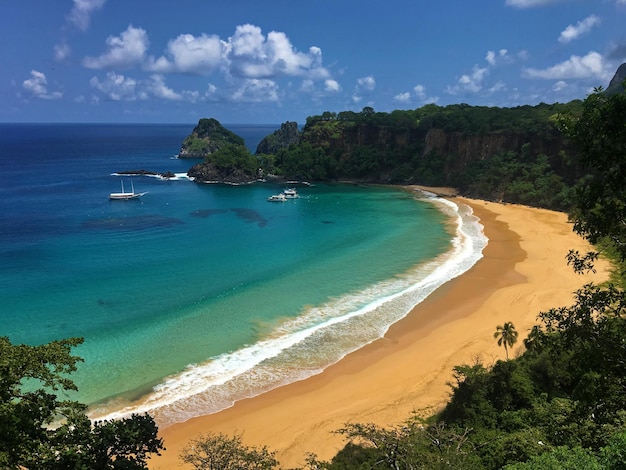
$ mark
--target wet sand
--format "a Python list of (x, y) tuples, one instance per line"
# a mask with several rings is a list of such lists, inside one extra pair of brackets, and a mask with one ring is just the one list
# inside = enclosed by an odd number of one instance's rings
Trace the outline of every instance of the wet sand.
[(574, 234), (565, 214), (539, 209), (451, 197), (455, 202), (469, 204), (484, 226), (489, 242), (483, 253), (484, 257), (469, 271), (444, 285), (411, 311), (407, 317), (391, 327), (385, 337), (351, 354), (319, 375), (237, 403), (232, 408), (161, 429), (160, 434), (167, 449), (162, 456), (151, 458), (149, 469), (193, 468), (183, 465), (179, 458), (180, 451), (192, 439), (204, 433), (241, 434), (245, 445), (266, 446), (275, 451), (283, 469), (303, 467), (307, 452), (315, 453), (320, 459), (330, 459), (346, 442), (334, 432), (348, 422), (369, 422), (385, 425), (398, 425), (414, 412), (427, 416), (440, 409), (448, 400), (453, 366), (480, 361), (487, 366), (505, 357), (505, 350), (497, 346), (493, 334), (497, 326), (511, 320), (520, 334), (517, 344), (508, 353), (513, 356), (523, 350), (523, 340), (541, 310), (573, 304), (573, 292), (587, 282), (605, 280), (608, 276), (608, 263), (598, 262), (596, 275), (577, 275), (566, 264), (565, 256), (570, 248), (584, 250), (589, 247), (581, 238)]

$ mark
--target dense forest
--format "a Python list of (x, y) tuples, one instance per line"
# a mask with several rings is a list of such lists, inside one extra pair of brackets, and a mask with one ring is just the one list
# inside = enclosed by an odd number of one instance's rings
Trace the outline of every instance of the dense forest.
[[(389, 184), (419, 184), (433, 186), (453, 186), (466, 196), (565, 210), (571, 207), (574, 188), (583, 173), (577, 162), (575, 149), (559, 129), (564, 115), (580, 116), (583, 102), (575, 101), (569, 103), (505, 108), (478, 107), (462, 104), (443, 107), (432, 104), (413, 110), (399, 110), (388, 113), (379, 113), (368, 107), (359, 112), (326, 113), (308, 118), (302, 130), (298, 131), (296, 124), (288, 122), (259, 144), (256, 155), (251, 155), (242, 142), (223, 138), (228, 132), (217, 121), (203, 119), (183, 144), (181, 156), (203, 155), (205, 161), (194, 166), (188, 173), (197, 180), (241, 183), (270, 178), (311, 181), (352, 181)], [(214, 133), (206, 132), (209, 120)]]
[(566, 104), (527, 106), (515, 108), (495, 108), (460, 105), (441, 107), (433, 104), (414, 110), (377, 113), (371, 108), (364, 108), (362, 112), (326, 113), (308, 118), (302, 132), (301, 142), (283, 149), (276, 154), (271, 172), (306, 180), (357, 180), (363, 182), (399, 184), (420, 184), (432, 186), (453, 186), (465, 195), (492, 200), (523, 203), (564, 210), (571, 203), (571, 189), (580, 173), (571, 159), (568, 144), (558, 128), (559, 116), (580, 113), (581, 103), (577, 101)]
[[(409, 416), (401, 426), (385, 427), (350, 422), (337, 431), (347, 438), (346, 446), (330, 461), (319, 461), (313, 453), (306, 457), (307, 468), (337, 470), (386, 468), (391, 469), (626, 469), (626, 299), (623, 288), (626, 251), (626, 93), (605, 94), (599, 89), (581, 102), (501, 110), (463, 105), (440, 108), (432, 104), (419, 110), (383, 114), (367, 108), (360, 113), (328, 113), (308, 119), (299, 142), (280, 149), (275, 155), (253, 156), (241, 152), (238, 142), (231, 142), (207, 156), (211, 166), (228, 169), (232, 158), (242, 174), (258, 176), (258, 161), (263, 161), (265, 173), (310, 179), (341, 178), (350, 174), (364, 181), (439, 184), (451, 184), (500, 200), (520, 200), (531, 204), (569, 207), (575, 230), (615, 260), (617, 283), (585, 286), (576, 293), (573, 305), (538, 313), (537, 324), (523, 341), (526, 350), (519, 357), (498, 361), (491, 367), (476, 363), (455, 366), (450, 399), (445, 408), (431, 417)], [(0, 469), (145, 469), (148, 456), (164, 449), (153, 420), (148, 414), (117, 421), (90, 423), (85, 405), (64, 399), (63, 391), (76, 389), (69, 376), (80, 359), (70, 353), (82, 340), (73, 338), (39, 346), (13, 345), (8, 337), (0, 337)], [(272, 449), (247, 447), (241, 437), (211, 434), (189, 444), (180, 459), (198, 469), (271, 469), (280, 467)], [(515, 344), (519, 336), (512, 321), (495, 327), (494, 340), (508, 349)], [(576, 271), (592, 270), (599, 252), (581, 253), (571, 251), (567, 260)], [(473, 156), (462, 152), (471, 148), (483, 151)], [(457, 149), (457, 154), (440, 153), (442, 148)]]

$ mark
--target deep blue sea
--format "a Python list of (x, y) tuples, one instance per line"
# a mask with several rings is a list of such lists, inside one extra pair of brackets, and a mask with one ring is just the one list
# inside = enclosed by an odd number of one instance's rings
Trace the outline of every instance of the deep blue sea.
[[(176, 158), (182, 142), (195, 125), (0, 124), (0, 333), (15, 343), (39, 344), (76, 335), (86, 339), (74, 352), (85, 359), (73, 377), (80, 389), (76, 398), (90, 405), (94, 417), (114, 417), (148, 410), (162, 426), (229, 407), (235, 401), (316, 374), (351, 352), (376, 339), (441, 284), (469, 269), (480, 257), (486, 241), (480, 224), (467, 208), (401, 188), (339, 184), (296, 185), (301, 197), (276, 204), (266, 201), (285, 187), (262, 182), (240, 186), (195, 183), (184, 175), (195, 161)], [(243, 137), (250, 149), (280, 126), (225, 126)], [(134, 170), (171, 171), (179, 176), (172, 181), (146, 176), (119, 176), (117, 172)], [(119, 192), (122, 183), (146, 194), (139, 200), (109, 201), (108, 193)]]

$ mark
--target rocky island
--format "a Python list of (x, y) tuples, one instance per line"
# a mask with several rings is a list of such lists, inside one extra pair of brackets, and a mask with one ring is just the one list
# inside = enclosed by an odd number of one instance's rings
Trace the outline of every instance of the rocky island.
[(244, 139), (222, 126), (220, 122), (213, 118), (201, 118), (198, 123), (189, 136), (183, 141), (179, 154), (179, 158), (205, 158), (222, 148), (229, 145), (236, 145), (245, 146)]

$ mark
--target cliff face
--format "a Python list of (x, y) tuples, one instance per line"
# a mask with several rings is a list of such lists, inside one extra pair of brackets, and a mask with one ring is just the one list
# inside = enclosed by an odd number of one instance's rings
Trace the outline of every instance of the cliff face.
[(543, 135), (509, 132), (496, 132), (473, 135), (460, 132), (447, 132), (443, 129), (433, 128), (427, 130), (370, 126), (372, 125), (361, 125), (327, 128), (323, 131), (313, 130), (303, 135), (303, 141), (308, 142), (314, 147), (322, 147), (329, 153), (348, 155), (361, 146), (397, 152), (408, 152), (407, 158), (427, 158), (433, 155), (452, 157), (457, 162), (455, 166), (462, 166), (466, 163), (487, 158), (510, 151), (520, 153), (523, 147), (534, 154), (543, 154), (555, 157), (565, 146), (562, 135), (555, 130), (552, 134)]
[(328, 125), (321, 127), (315, 127), (305, 130), (301, 141), (310, 143), (314, 147), (321, 147), (328, 153), (348, 155), (360, 147), (370, 147), (378, 149), (403, 148), (421, 143), (424, 136), (417, 129), (395, 128), (363, 124), (351, 124), (343, 125), (339, 122), (334, 125)]
[(425, 137), (422, 158), (427, 158), (431, 155), (451, 157), (453, 162), (451, 169), (461, 169), (468, 164), (508, 152), (520, 153), (525, 152), (535, 155), (542, 154), (555, 158), (566, 145), (561, 134), (555, 130), (552, 135), (532, 135), (510, 132), (502, 132), (472, 135), (468, 135), (458, 132), (446, 132), (441, 129), (429, 129)]
[(623, 84), (626, 79), (626, 63), (624, 63), (617, 69), (616, 73), (610, 82), (608, 87), (606, 91), (608, 94), (624, 92), (626, 91), (624, 88)]
[(301, 135), (296, 122), (291, 122), (287, 121), (280, 126), (282, 127), (270, 135), (265, 137), (258, 145), (256, 150), (256, 154), (275, 154), (293, 144), (298, 144), (300, 141)]

